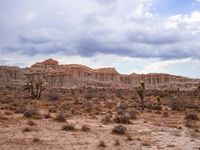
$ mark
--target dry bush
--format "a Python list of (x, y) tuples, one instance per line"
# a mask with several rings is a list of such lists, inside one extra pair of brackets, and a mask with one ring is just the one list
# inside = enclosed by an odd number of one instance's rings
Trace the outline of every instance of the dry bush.
[(37, 109), (33, 108), (31, 109), (26, 110), (23, 114), (24, 116), (24, 117), (36, 119), (41, 119), (41, 115)]
[(144, 146), (151, 146), (151, 142), (149, 140), (145, 140), (143, 141), (142, 141), (141, 145)]
[(121, 115), (116, 115), (113, 120), (114, 120), (115, 123), (130, 124), (130, 116), (127, 114), (123, 114)]
[(132, 141), (133, 139), (131, 135), (129, 134), (127, 134), (126, 139), (128, 141)]
[(51, 114), (49, 113), (47, 113), (43, 115), (45, 119), (51, 118)]
[(26, 123), (28, 124), (26, 125), (33, 126), (37, 125), (34, 121), (30, 120)]
[(116, 125), (118, 126), (114, 126), (113, 130), (112, 128), (112, 133), (115, 134), (121, 135), (126, 134), (127, 128), (125, 126), (121, 125)]
[(115, 139), (114, 145), (119, 146), (120, 144), (120, 143), (119, 139)]
[(58, 94), (54, 92), (53, 93), (49, 93), (47, 96), (48, 100), (51, 101), (55, 101), (59, 100), (59, 94)]
[(57, 112), (57, 108), (55, 107), (50, 107), (49, 110), (50, 113), (56, 113)]
[(122, 103), (118, 103), (116, 107), (116, 110), (126, 110), (128, 107), (129, 106), (125, 103), (120, 102)]
[(165, 112), (163, 113), (163, 117), (169, 117), (169, 113)]
[(54, 119), (55, 121), (62, 122), (66, 122), (65, 116), (64, 112), (59, 112), (61, 113), (58, 113)]
[(68, 123), (65, 125), (63, 125), (62, 130), (67, 131), (75, 131), (76, 129), (75, 128), (75, 124), (71, 123), (66, 122)]
[(18, 106), (20, 107), (16, 107), (14, 112), (17, 114), (22, 114), (27, 110), (25, 109), (27, 108), (23, 107)]
[(39, 138), (35, 138), (34, 137), (33, 142), (36, 143), (40, 142), (40, 139)]
[(22, 129), (22, 132), (29, 132), (33, 131), (33, 129), (28, 127), (26, 127)]
[(189, 112), (185, 114), (185, 119), (188, 120), (199, 120), (198, 115), (194, 112)]
[(101, 140), (100, 139), (98, 146), (99, 147), (106, 147), (105, 141)]
[(104, 116), (101, 121), (103, 122), (101, 123), (107, 124), (112, 122), (111, 118), (112, 120), (112, 115), (110, 114), (108, 114)]
[(86, 132), (90, 131), (90, 127), (87, 125), (82, 125), (81, 130), (81, 131)]

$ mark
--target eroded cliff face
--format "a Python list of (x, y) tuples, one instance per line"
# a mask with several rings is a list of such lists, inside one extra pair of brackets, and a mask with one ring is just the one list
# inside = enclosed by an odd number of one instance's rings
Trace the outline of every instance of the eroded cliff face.
[(197, 85), (200, 80), (196, 79), (192, 79), (184, 77), (179, 76), (175, 76), (167, 74), (134, 74), (126, 75), (118, 73), (114, 68), (108, 68), (92, 69), (88, 67), (80, 65), (75, 64), (65, 65), (59, 65), (57, 60), (49, 59), (43, 62), (34, 64), (30, 68), (22, 69), (15, 67), (0, 67), (0, 86), (9, 86), (7, 85), (17, 86), (24, 85), (27, 81), (30, 76), (36, 75), (40, 75), (42, 76), (46, 86), (49, 88), (71, 88), (91, 86), (92, 87), (125, 88), (129, 88), (138, 86), (141, 81), (145, 81), (147, 88), (171, 89), (175, 89), (180, 88), (180, 89), (189, 90), (197, 87)]

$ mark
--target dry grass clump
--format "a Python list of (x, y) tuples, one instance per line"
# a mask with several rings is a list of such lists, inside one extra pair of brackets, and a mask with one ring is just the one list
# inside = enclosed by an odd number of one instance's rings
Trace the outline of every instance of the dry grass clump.
[(90, 127), (87, 125), (82, 125), (81, 130), (81, 131), (86, 132), (90, 131)]
[(34, 121), (30, 120), (26, 123), (28, 124), (26, 125), (33, 126), (37, 125)]
[(121, 115), (116, 115), (114, 119), (115, 124), (116, 123), (128, 124), (132, 123), (130, 121), (130, 116), (127, 114), (119, 114)]
[(99, 147), (106, 147), (105, 141), (101, 140), (100, 139), (98, 146)]
[(141, 145), (143, 146), (147, 146), (147, 147), (151, 146), (151, 142), (149, 140), (145, 140), (143, 141), (142, 141)]
[(112, 120), (112, 115), (110, 114), (105, 115), (102, 119), (101, 122), (105, 124), (111, 123), (112, 122), (111, 118)]
[(22, 132), (31, 132), (33, 130), (31, 128), (27, 127), (26, 127), (22, 129)]
[(188, 120), (199, 120), (198, 115), (194, 112), (189, 112), (185, 114), (185, 119)]
[(59, 100), (59, 95), (58, 94), (54, 92), (55, 93), (49, 93), (47, 96), (49, 101), (55, 101)]
[(113, 130), (112, 128), (112, 133), (115, 134), (122, 135), (126, 134), (127, 128), (125, 126), (121, 125), (116, 125), (118, 126), (114, 126)]
[(65, 115), (63, 112), (59, 112), (61, 113), (58, 113), (56, 117), (54, 119), (55, 121), (62, 122), (66, 122)]
[(133, 139), (131, 135), (129, 134), (127, 134), (126, 139), (128, 141), (132, 141)]
[(33, 108), (34, 109), (29, 109), (24, 112), (23, 115), (24, 117), (36, 119), (41, 119), (41, 115), (37, 109)]
[(34, 137), (33, 142), (36, 143), (40, 142), (40, 139), (39, 138), (35, 138)]
[(70, 123), (67, 122), (67, 124), (63, 125), (62, 130), (67, 131), (75, 131), (76, 130), (75, 125), (76, 124)]
[(114, 145), (119, 146), (120, 144), (120, 143), (119, 139), (115, 139)]

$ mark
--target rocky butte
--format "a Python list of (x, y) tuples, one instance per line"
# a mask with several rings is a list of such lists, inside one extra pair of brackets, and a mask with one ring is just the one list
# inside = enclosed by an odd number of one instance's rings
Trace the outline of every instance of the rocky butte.
[(139, 74), (132, 73), (128, 75), (126, 74), (121, 74), (117, 72), (115, 68), (107, 68), (93, 69), (86, 66), (75, 64), (63, 65), (59, 65), (58, 61), (52, 59), (48, 59), (44, 61), (34, 64), (29, 68), (24, 68), (5, 66), (0, 66), (0, 87), (8, 87), (6, 86), (14, 87), (20, 87), (26, 84), (29, 77), (37, 75), (41, 76), (47, 88), (77, 88), (81, 87), (114, 88), (129, 88), (138, 86), (141, 81), (144, 81), (147, 87), (147, 88), (160, 89), (175, 89), (179, 88), (183, 90), (190, 90), (196, 88), (200, 79), (193, 79), (185, 77), (161, 73)]

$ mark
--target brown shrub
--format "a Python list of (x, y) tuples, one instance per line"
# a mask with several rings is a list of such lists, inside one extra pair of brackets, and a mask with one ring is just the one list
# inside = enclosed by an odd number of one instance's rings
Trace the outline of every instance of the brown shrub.
[(90, 127), (87, 125), (82, 125), (81, 130), (84, 132), (86, 132), (90, 131)]
[(101, 140), (102, 141), (99, 141), (98, 147), (106, 147), (105, 141)]
[(76, 129), (75, 128), (75, 124), (71, 123), (68, 123), (62, 127), (62, 130), (67, 131), (75, 131)]
[(41, 119), (41, 115), (37, 109), (33, 108), (34, 109), (29, 109), (27, 110), (23, 113), (24, 117), (36, 119)]
[(121, 125), (116, 125), (118, 126), (114, 126), (113, 130), (112, 128), (112, 133), (115, 134), (122, 135), (126, 133), (127, 129), (125, 126)]
[(123, 115), (119, 115), (115, 116), (114, 121), (115, 123), (119, 123), (128, 124), (130, 123), (130, 116), (126, 114), (121, 114)]
[(61, 113), (58, 113), (56, 117), (54, 119), (55, 121), (62, 122), (66, 122), (65, 115), (63, 112), (59, 112)]
[(198, 115), (194, 112), (189, 112), (185, 114), (185, 119), (188, 120), (199, 120)]

